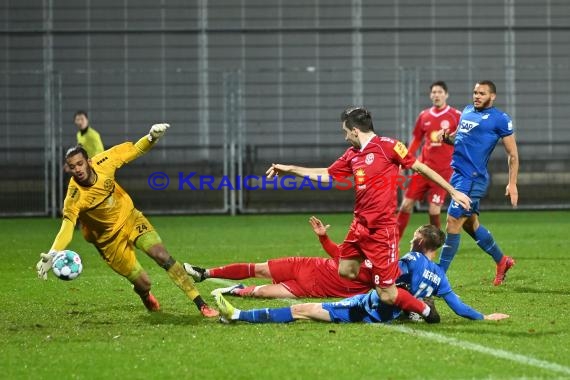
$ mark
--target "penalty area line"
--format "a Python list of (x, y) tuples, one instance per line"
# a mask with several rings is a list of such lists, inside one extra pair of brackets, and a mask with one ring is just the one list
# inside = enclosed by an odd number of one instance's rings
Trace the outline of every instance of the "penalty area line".
[(570, 375), (570, 368), (562, 365), (511, 352), (505, 350), (492, 348), (471, 342), (465, 341), (431, 332), (421, 330), (417, 330), (403, 326), (399, 326), (386, 324), (373, 324), (374, 326), (381, 327), (410, 335), (418, 336), (425, 339), (454, 346), (463, 349), (477, 352), (503, 359), (509, 360), (514, 362), (568, 375)]

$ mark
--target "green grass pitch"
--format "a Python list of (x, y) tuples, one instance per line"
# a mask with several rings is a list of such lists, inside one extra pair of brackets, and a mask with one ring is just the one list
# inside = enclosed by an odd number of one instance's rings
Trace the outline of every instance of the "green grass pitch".
[[(400, 321), (390, 325), (345, 325), (308, 322), (256, 325), (242, 323), (226, 325), (200, 317), (194, 306), (168, 278), (165, 272), (140, 252), (140, 261), (153, 279), (153, 292), (161, 303), (162, 312), (149, 314), (126, 281), (106, 267), (95, 249), (84, 241), (77, 230), (70, 248), (81, 254), (84, 264), (83, 274), (76, 281), (62, 282), (51, 274), (46, 282), (37, 279), (34, 268), (40, 251), (48, 249), (59, 227), (59, 219), (0, 219), (0, 244), (2, 248), (0, 271), (0, 377), (7, 379), (48, 379), (65, 378), (88, 379), (369, 379), (449, 379), (570, 378), (570, 237), (570, 212), (484, 212), (481, 220), (493, 233), (504, 252), (518, 260), (502, 287), (492, 287), (495, 264), (463, 233), (460, 250), (449, 271), (450, 283), (464, 301), (484, 313), (505, 312), (512, 318), (499, 322), (466, 320), (456, 316), (441, 300), (435, 301), (443, 321), (438, 325)], [(150, 217), (172, 255), (179, 260), (207, 267), (233, 262), (261, 262), (273, 257), (325, 255), (307, 222), (309, 215), (253, 215), (234, 217), (222, 216)], [(351, 218), (350, 214), (319, 215), (331, 227), (329, 234), (338, 243), (343, 238)], [(239, 308), (287, 306), (294, 301), (229, 298)], [(415, 213), (402, 241), (401, 251), (406, 252), (413, 228), (428, 221), (426, 214)], [(222, 280), (208, 280), (197, 285), (205, 299), (213, 305), (210, 290), (230, 283)], [(260, 280), (245, 280), (246, 283), (264, 283)]]

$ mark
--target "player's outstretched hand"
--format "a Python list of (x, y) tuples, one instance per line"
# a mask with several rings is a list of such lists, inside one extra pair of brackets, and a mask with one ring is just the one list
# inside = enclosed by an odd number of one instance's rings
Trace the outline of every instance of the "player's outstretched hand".
[(169, 124), (165, 123), (158, 123), (160, 124), (155, 124), (151, 126), (149, 133), (150, 137), (151, 137), (151, 141), (155, 141), (162, 137), (166, 132), (166, 131), (170, 126)]
[(470, 210), (471, 208), (471, 200), (467, 195), (463, 193), (458, 191), (454, 191), (451, 195), (453, 200), (458, 203), (466, 210)]
[(512, 207), (516, 208), (518, 204), (518, 191), (517, 186), (515, 183), (514, 185), (508, 184), (506, 188), (505, 196), (510, 197), (510, 199)]
[(492, 313), (494, 314), (485, 315), (484, 318), (486, 320), (500, 320), (505, 319), (511, 317), (507, 314), (499, 313)]
[(281, 175), (290, 171), (291, 167), (288, 165), (276, 164), (272, 164), (270, 168), (266, 171), (266, 175), (268, 179), (270, 179), (276, 176)]
[(324, 225), (321, 220), (320, 220), (314, 216), (311, 216), (309, 220), (310, 223), (315, 233), (319, 236), (325, 236), (327, 233), (327, 231), (330, 227), (330, 225)]
[(53, 260), (54, 257), (56, 252), (55, 251), (51, 251), (48, 253), (40, 253), (40, 259), (36, 265), (36, 269), (38, 277), (39, 278), (45, 280), (47, 280), (47, 275), (52, 266)]

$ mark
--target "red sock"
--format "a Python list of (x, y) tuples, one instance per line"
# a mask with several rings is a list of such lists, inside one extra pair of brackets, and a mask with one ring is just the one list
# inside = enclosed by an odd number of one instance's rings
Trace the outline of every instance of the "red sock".
[(423, 315), (425, 309), (427, 305), (423, 302), (415, 298), (406, 290), (401, 288), (397, 288), (398, 294), (394, 303), (394, 305), (405, 311), (411, 312), (409, 311), (415, 312), (421, 315)]
[(409, 222), (410, 216), (412, 214), (402, 211), (400, 211), (397, 216), (397, 221), (399, 232), (399, 238), (401, 239), (406, 228)]
[(257, 286), (253, 285), (252, 286), (248, 286), (242, 289), (239, 289), (235, 291), (234, 295), (242, 297), (245, 297), (252, 296), (253, 291), (254, 291)]
[(239, 280), (248, 278), (255, 277), (255, 263), (237, 263), (225, 266), (209, 269), (209, 278), (219, 278)]
[(440, 215), (439, 214), (435, 215), (431, 214), (429, 216), (430, 224), (431, 224), (441, 229)]

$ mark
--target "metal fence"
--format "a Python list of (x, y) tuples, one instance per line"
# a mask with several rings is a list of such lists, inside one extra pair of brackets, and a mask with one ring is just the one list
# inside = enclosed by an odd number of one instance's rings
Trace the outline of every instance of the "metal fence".
[[(570, 208), (570, 130), (564, 124), (570, 117), (570, 71), (568, 67), (516, 67), (515, 75), (508, 74), (512, 67), (450, 67), (364, 68), (360, 70), (322, 69), (310, 67), (269, 70), (129, 70), (50, 72), (0, 72), (0, 119), (3, 123), (0, 156), (3, 175), (0, 179), (1, 215), (58, 215), (66, 182), (62, 169), (64, 147), (73, 142), (75, 130), (69, 121), (75, 100), (85, 88), (76, 85), (89, 75), (92, 122), (108, 147), (126, 140), (134, 141), (145, 133), (152, 122), (166, 120), (174, 126), (153, 151), (118, 172), (118, 180), (129, 191), (138, 207), (149, 213), (229, 213), (316, 211), (351, 211), (353, 191), (312, 189), (308, 184), (300, 188), (301, 181), (287, 182), (288, 190), (263, 181), (264, 172), (272, 162), (294, 163), (305, 166), (327, 166), (346, 150), (338, 120), (342, 108), (358, 100), (371, 109), (378, 133), (407, 141), (419, 110), (429, 106), (428, 89), (432, 80), (445, 79), (450, 89), (450, 104), (460, 109), (469, 102), (474, 81), (481, 78), (505, 78), (496, 82), (499, 90), (497, 105), (512, 115), (517, 133), (521, 162), (519, 186), (521, 208)], [(509, 208), (503, 196), (507, 166), (502, 147), (498, 146), (491, 160), (492, 184), (483, 208)], [(153, 189), (152, 180), (158, 173), (164, 176), (158, 183), (169, 181), (166, 189)]]

